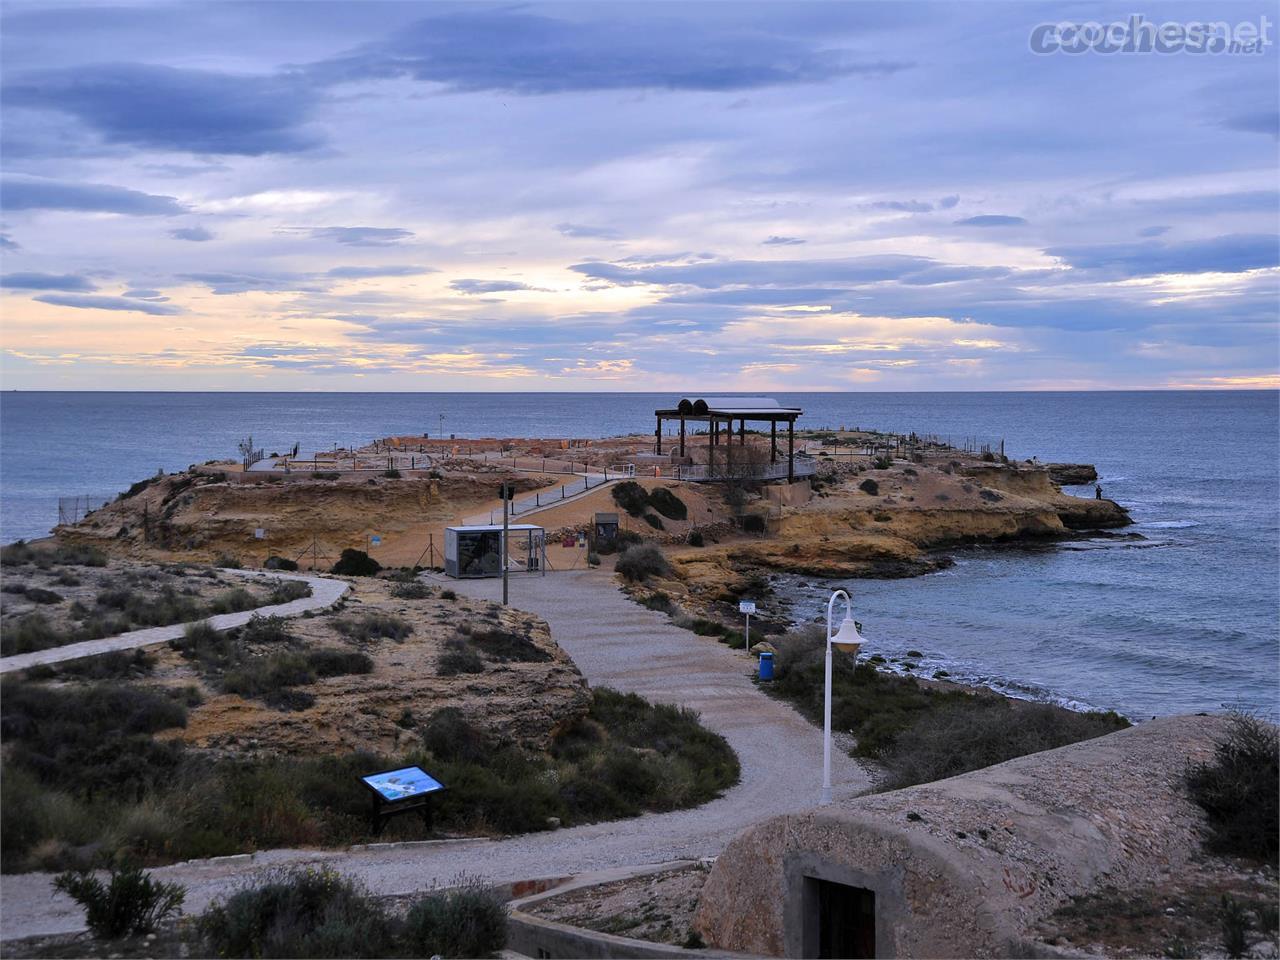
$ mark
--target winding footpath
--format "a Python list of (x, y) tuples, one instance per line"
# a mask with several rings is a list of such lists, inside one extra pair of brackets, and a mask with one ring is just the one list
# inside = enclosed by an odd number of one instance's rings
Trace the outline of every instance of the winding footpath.
[[(131, 650), (167, 642), (183, 635), (188, 622), (163, 626), (144, 628), (107, 637), (0, 658), (0, 675), (38, 665), (57, 663), (110, 652)], [(246, 611), (217, 615), (202, 619), (220, 631), (244, 625), (255, 615), (292, 617), (312, 610), (330, 607), (349, 590), (349, 585), (341, 580), (304, 574), (222, 568), (220, 572), (241, 577), (255, 579), (299, 580), (311, 584), (311, 596), (275, 605), (259, 607)]]
[[(186, 911), (198, 914), (215, 898), (233, 891), (251, 874), (265, 867), (321, 862), (360, 879), (376, 894), (404, 894), (448, 883), (462, 873), (497, 882), (556, 877), (610, 868), (716, 856), (739, 831), (762, 819), (816, 805), (821, 787), (822, 733), (791, 708), (754, 688), (748, 656), (673, 625), (666, 616), (633, 603), (618, 590), (610, 573), (596, 570), (511, 578), (511, 605), (545, 618), (556, 641), (572, 656), (590, 683), (697, 709), (706, 725), (725, 737), (741, 759), (741, 781), (717, 800), (694, 809), (500, 839), (375, 845), (343, 851), (275, 850), (248, 856), (177, 864), (153, 870), (155, 876), (187, 886)], [(52, 890), (50, 873), (0, 876), (0, 939), (83, 929), (82, 913), (70, 900)], [(833, 751), (834, 794), (837, 802), (869, 787), (866, 770), (840, 750)], [(498, 599), (502, 588), (499, 580), (450, 581), (450, 588), (476, 598)]]

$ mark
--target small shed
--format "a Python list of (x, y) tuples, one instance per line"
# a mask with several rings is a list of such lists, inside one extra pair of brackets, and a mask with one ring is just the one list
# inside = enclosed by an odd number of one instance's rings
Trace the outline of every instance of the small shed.
[(507, 535), (510, 540), (510, 550), (503, 541), (504, 530), (501, 524), (446, 527), (445, 544), (445, 574), (455, 578), (488, 578), (502, 576), (502, 555), (508, 554), (508, 573), (546, 573), (545, 529), (531, 524), (508, 524)]
[(615, 544), (619, 530), (619, 514), (599, 512), (594, 516), (594, 539), (597, 546)]

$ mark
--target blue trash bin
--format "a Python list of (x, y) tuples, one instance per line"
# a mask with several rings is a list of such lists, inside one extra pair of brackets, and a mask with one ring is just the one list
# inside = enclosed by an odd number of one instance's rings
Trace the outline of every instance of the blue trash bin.
[(759, 679), (762, 681), (768, 681), (773, 679), (774, 675), (774, 655), (769, 652), (762, 652), (759, 657)]

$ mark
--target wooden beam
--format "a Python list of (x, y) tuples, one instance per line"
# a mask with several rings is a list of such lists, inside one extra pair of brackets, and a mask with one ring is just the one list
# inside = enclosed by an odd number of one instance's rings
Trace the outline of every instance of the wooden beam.
[(662, 416), (657, 416), (657, 425), (655, 433), (656, 441), (656, 454), (660, 456), (662, 453)]
[(776, 463), (778, 454), (777, 441), (777, 423), (776, 419), (771, 419), (771, 464)]
[(788, 483), (794, 482), (794, 418), (788, 421)]
[(746, 419), (742, 417), (739, 421), (739, 446), (745, 446), (745, 427)]
[(685, 417), (681, 415), (679, 423), (679, 454), (682, 459), (685, 455), (686, 427)]

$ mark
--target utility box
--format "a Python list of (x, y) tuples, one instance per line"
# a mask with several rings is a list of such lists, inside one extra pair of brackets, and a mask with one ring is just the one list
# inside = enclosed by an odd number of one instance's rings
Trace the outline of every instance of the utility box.
[(597, 549), (614, 545), (617, 539), (619, 530), (619, 515), (615, 513), (596, 513), (594, 520), (594, 540)]
[(544, 573), (546, 564), (544, 527), (528, 524), (509, 524), (510, 550), (505, 549), (502, 524), (449, 527), (445, 530), (445, 574), (454, 578), (489, 578), (502, 576), (502, 555), (508, 553), (508, 574), (529, 573)]

